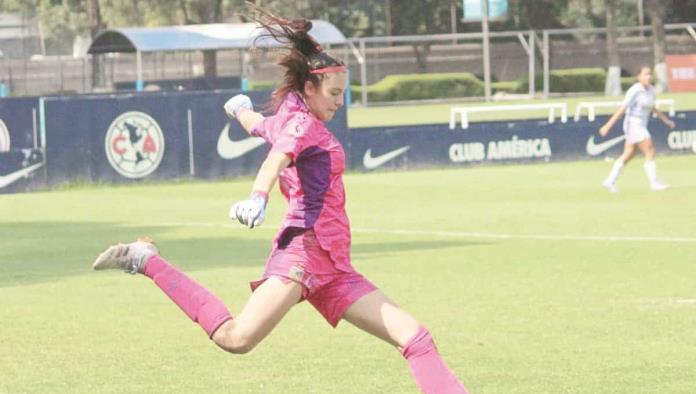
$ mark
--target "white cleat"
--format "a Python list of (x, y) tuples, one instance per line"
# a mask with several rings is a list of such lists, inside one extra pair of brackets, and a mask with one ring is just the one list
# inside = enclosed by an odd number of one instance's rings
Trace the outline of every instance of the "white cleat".
[(650, 187), (652, 191), (663, 191), (669, 188), (669, 185), (661, 183), (662, 182), (654, 182), (656, 183), (652, 183)]
[(94, 270), (117, 269), (121, 269), (130, 274), (143, 273), (145, 264), (150, 257), (159, 253), (151, 238), (140, 238), (134, 243), (112, 245), (105, 251), (99, 255), (93, 264)]
[(606, 181), (605, 180), (602, 184), (602, 186), (612, 193), (617, 193), (618, 191), (618, 190), (614, 184)]

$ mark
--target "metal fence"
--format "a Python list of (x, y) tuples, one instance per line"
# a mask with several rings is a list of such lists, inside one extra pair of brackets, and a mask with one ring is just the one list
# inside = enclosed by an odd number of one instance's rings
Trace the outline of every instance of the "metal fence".
[[(584, 29), (565, 29), (545, 30), (541, 33), (542, 37), (540, 50), (543, 64), (543, 97), (549, 97), (552, 89), (549, 78), (552, 70), (588, 67), (606, 67), (608, 63), (608, 57), (606, 41), (607, 29), (603, 28), (586, 28)], [(641, 66), (654, 64), (652, 28), (648, 26), (637, 26), (617, 28), (617, 44), (623, 76), (634, 75)], [(669, 24), (664, 26), (666, 32), (664, 54), (683, 54), (696, 53), (696, 24)]]
[[(605, 37), (607, 29), (566, 29), (562, 30), (490, 32), (491, 73), (493, 82), (506, 81), (519, 83), (514, 93), (547, 96), (553, 94), (549, 76), (553, 70), (583, 67), (605, 67), (607, 63)], [(350, 67), (352, 84), (366, 86), (394, 74), (469, 72), (483, 79), (482, 33), (458, 34), (356, 38), (349, 40), (349, 46), (330, 48), (331, 52), (344, 59)], [(24, 96), (100, 92), (135, 87), (136, 75), (136, 56), (132, 54), (110, 54), (99, 56), (102, 67), (101, 86), (92, 86), (92, 58), (74, 58), (70, 56), (33, 56), (27, 59), (0, 58), (0, 80), (13, 96)], [(145, 89), (158, 90), (158, 81), (181, 80), (203, 76), (203, 55), (199, 52), (142, 54)], [(274, 65), (277, 52), (273, 50), (242, 51), (231, 50), (217, 52), (217, 74), (222, 77), (237, 76), (256, 81), (277, 81), (280, 77), (278, 68)], [(653, 49), (650, 26), (617, 28), (621, 64), (625, 73), (633, 73), (640, 65), (653, 63)], [(665, 26), (667, 34), (665, 52), (671, 54), (696, 53), (696, 24), (674, 24)], [(369, 104), (364, 88), (363, 95), (354, 99), (363, 105)]]
[[(355, 46), (357, 54), (349, 62), (354, 80), (363, 86), (360, 102), (367, 105), (366, 85), (376, 82), (389, 75), (399, 74), (447, 73), (469, 72), (483, 80), (483, 55), (481, 42), (483, 37), (482, 33), (466, 33), (461, 34), (379, 37), (352, 39), (351, 43)], [(535, 31), (513, 31), (509, 32), (490, 32), (492, 74), (495, 81), (512, 81), (524, 79), (535, 79), (537, 64), (534, 47), (536, 40)], [(527, 93), (534, 95), (534, 82)]]

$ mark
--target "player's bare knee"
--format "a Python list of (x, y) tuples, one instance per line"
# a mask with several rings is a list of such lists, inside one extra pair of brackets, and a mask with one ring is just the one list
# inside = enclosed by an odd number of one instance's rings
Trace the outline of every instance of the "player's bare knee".
[(239, 330), (226, 330), (222, 332), (217, 332), (214, 334), (212, 339), (217, 346), (226, 351), (233, 354), (245, 354), (250, 352), (256, 345), (256, 343), (250, 336), (243, 333), (237, 332)]
[(421, 327), (421, 325), (417, 320), (413, 319), (409, 319), (403, 324), (398, 332), (393, 335), (393, 340), (397, 343), (398, 347), (402, 348), (406, 346), (419, 331)]
[(255, 344), (248, 342), (232, 342), (225, 345), (224, 350), (232, 354), (237, 354), (241, 355), (249, 353), (255, 346)]

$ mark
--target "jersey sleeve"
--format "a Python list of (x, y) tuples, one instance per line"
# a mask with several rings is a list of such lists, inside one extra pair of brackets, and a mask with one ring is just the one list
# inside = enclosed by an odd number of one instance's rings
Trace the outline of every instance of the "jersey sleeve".
[(284, 124), (277, 133), (272, 143), (271, 152), (277, 152), (287, 154), (291, 159), (294, 162), (300, 154), (307, 148), (315, 144), (311, 131), (311, 124), (300, 117), (294, 117)]
[(263, 138), (267, 143), (272, 144), (271, 137), (268, 131), (271, 129), (271, 125), (273, 121), (272, 117), (266, 117), (252, 129), (250, 135)]
[(622, 104), (626, 107), (629, 108), (635, 101), (638, 95), (639, 91), (639, 86), (638, 84), (634, 84), (626, 93)]

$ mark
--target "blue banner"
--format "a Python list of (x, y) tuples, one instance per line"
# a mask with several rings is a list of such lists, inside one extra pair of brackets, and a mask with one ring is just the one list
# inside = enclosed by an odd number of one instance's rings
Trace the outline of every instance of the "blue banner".
[(123, 182), (142, 179), (169, 179), (182, 176), (189, 167), (187, 117), (187, 108), (180, 94), (161, 93), (131, 95), (59, 98), (47, 98), (44, 102), (47, 171), (50, 184), (76, 180), (108, 182)]
[[(146, 93), (99, 96), (56, 97), (39, 99), (0, 100), (0, 118), (5, 126), (0, 132), (0, 192), (26, 191), (66, 182), (109, 182), (114, 183), (187, 178), (212, 179), (256, 174), (269, 149), (263, 140), (247, 135), (237, 122), (230, 121), (223, 112), (223, 104), (239, 91), (230, 91)], [(327, 126), (340, 140), (346, 152), (348, 169), (368, 171), (384, 168), (409, 168), (477, 165), (493, 163), (519, 163), (618, 157), (623, 149), (624, 141), (621, 125), (617, 125), (609, 136), (602, 138), (596, 133), (607, 117), (601, 117), (592, 122), (551, 123), (541, 120), (472, 123), (469, 128), (450, 130), (447, 124), (347, 129), (346, 109), (342, 108)], [(661, 154), (691, 152), (696, 139), (696, 112), (684, 112), (675, 116), (676, 128), (671, 131), (658, 121), (652, 119), (649, 126), (656, 149)], [(267, 107), (270, 99), (269, 92), (248, 92), (257, 111)]]
[(0, 193), (19, 192), (40, 189), (45, 183), (43, 168), (43, 155), (38, 127), (38, 98), (9, 98), (0, 100)]
[[(189, 96), (189, 106), (192, 117), (192, 127), (194, 138), (193, 148), (194, 152), (194, 172), (196, 177), (208, 179), (234, 176), (255, 174), (266, 156), (269, 148), (261, 138), (251, 137), (243, 130), (238, 122), (229, 120), (222, 110), (224, 103), (237, 92), (221, 92), (213, 94), (194, 94)], [(335, 115), (331, 122), (326, 125), (337, 137), (344, 146), (348, 146), (347, 112), (344, 106)], [(270, 92), (247, 92), (256, 110), (268, 113), (267, 109), (270, 99)]]
[(4, 99), (0, 99), (0, 152), (15, 149), (38, 148), (40, 144), (38, 129), (38, 98), (8, 98)]
[[(268, 149), (262, 139), (249, 137), (237, 122), (230, 122), (224, 113), (223, 106), (228, 99), (240, 91), (146, 93), (100, 96), (57, 97), (44, 99), (43, 106), (49, 184), (74, 181), (111, 182), (129, 182), (147, 179), (169, 179), (187, 177), (196, 177), (208, 179), (252, 174), (256, 172), (266, 156)], [(338, 112), (329, 125), (343, 143), (347, 143), (347, 119), (345, 108)], [(247, 92), (257, 109), (263, 111), (270, 99), (270, 92)]]
[(39, 190), (45, 186), (43, 155), (41, 149), (13, 149), (7, 152), (0, 152), (0, 193), (26, 192), (27, 191)]
[[(598, 136), (598, 130), (606, 121), (607, 117), (597, 117), (594, 122), (584, 121), (563, 123), (534, 120), (503, 122), (491, 122), (473, 123), (466, 129), (450, 130), (447, 124), (352, 129), (350, 137), (350, 168), (366, 171), (381, 168), (415, 168), (427, 166), (453, 166), (508, 162), (544, 162), (562, 160), (589, 159), (599, 157), (618, 157), (623, 150), (624, 139), (620, 124), (616, 125), (610, 134), (604, 138)], [(661, 154), (690, 152), (696, 139), (696, 112), (679, 113), (675, 120), (677, 127), (671, 131), (658, 120), (651, 120), (649, 126), (656, 149)]]

